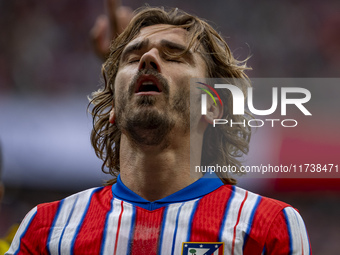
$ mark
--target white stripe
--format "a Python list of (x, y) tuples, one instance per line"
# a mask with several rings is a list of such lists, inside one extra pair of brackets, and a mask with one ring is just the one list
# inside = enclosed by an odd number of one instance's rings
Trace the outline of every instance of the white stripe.
[(121, 221), (120, 230), (118, 238), (117, 250), (117, 254), (127, 254), (129, 237), (132, 222), (133, 206), (132, 204), (125, 202), (123, 202), (123, 211)]
[(304, 252), (304, 255), (309, 255), (310, 253), (310, 247), (308, 235), (306, 228), (306, 227), (302, 218), (300, 214), (293, 208), (292, 208), (294, 212), (299, 225), (299, 227), (302, 239), (302, 243)]
[(231, 202), (230, 201), (229, 209), (227, 215), (223, 216), (225, 217), (225, 223), (222, 231), (221, 241), (226, 243), (225, 244), (225, 254), (231, 254), (232, 246), (234, 231), (234, 227), (236, 224), (239, 211), (241, 204), (244, 199), (246, 191), (242, 189), (235, 187), (235, 192)]
[(116, 235), (118, 224), (119, 216), (122, 208), (121, 207), (121, 200), (114, 198), (112, 201), (112, 206), (113, 210), (110, 213), (108, 219), (106, 223), (107, 230), (106, 231), (105, 245), (104, 247), (103, 254), (113, 254), (116, 240)]
[[(52, 255), (58, 255), (59, 249), (59, 242), (61, 242), (60, 253), (64, 255), (70, 254), (72, 241), (79, 225), (87, 205), (90, 199), (92, 192), (98, 188), (93, 188), (73, 195), (64, 199), (64, 201), (59, 211), (59, 214), (54, 227), (51, 234), (50, 242), (48, 246)], [(64, 233), (62, 239), (60, 240), (63, 229)], [(68, 225), (66, 226), (69, 217), (70, 217)], [(71, 213), (73, 206), (74, 209), (71, 215)]]
[(302, 254), (302, 248), (303, 250), (303, 254), (307, 255), (310, 254), (308, 237), (307, 234), (306, 230), (305, 225), (301, 216), (300, 215), (294, 208), (290, 207), (287, 207), (283, 210), (286, 214), (288, 223), (290, 228), (292, 241), (293, 254)]
[(171, 254), (172, 246), (174, 235), (176, 223), (177, 214), (179, 209), (182, 204), (183, 203), (175, 203), (177, 204), (173, 204), (169, 205), (166, 216), (165, 221), (165, 223), (163, 231), (163, 238), (161, 246), (161, 254), (164, 255), (169, 255)]
[(243, 253), (242, 249), (244, 242), (244, 238), (248, 227), (251, 223), (250, 220), (251, 214), (256, 203), (258, 197), (259, 196), (253, 193), (249, 192), (248, 191), (248, 195), (243, 206), (240, 218), (240, 220), (236, 228), (236, 234), (234, 252), (235, 255)]
[(219, 249), (218, 249), (212, 254), (214, 255), (218, 255), (219, 253)]
[(184, 203), (184, 204), (181, 209), (179, 216), (177, 234), (176, 233), (175, 245), (174, 254), (181, 254), (182, 248), (182, 243), (188, 241), (187, 238), (189, 225), (193, 222), (189, 222), (194, 206), (198, 199), (197, 199)]
[(34, 207), (31, 211), (27, 213), (27, 214), (20, 225), (11, 244), (10, 248), (7, 253), (4, 254), (8, 255), (13, 254), (18, 251), (19, 248), (22, 235), (27, 229), (29, 226), (29, 224), (30, 222), (37, 212), (37, 207)]

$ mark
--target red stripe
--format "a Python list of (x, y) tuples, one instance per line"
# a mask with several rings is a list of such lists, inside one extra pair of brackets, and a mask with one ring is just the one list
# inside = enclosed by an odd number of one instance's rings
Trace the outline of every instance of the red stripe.
[(106, 187), (96, 192), (92, 195), (90, 204), (82, 225), (76, 239), (74, 247), (74, 254), (99, 254), (102, 242), (105, 223), (107, 213), (110, 211), (110, 206), (112, 197), (111, 186), (106, 186)]
[(205, 196), (200, 200), (193, 218), (192, 226), (191, 231), (190, 242), (215, 242), (219, 241), (218, 238), (223, 219), (225, 213), (226, 205), (229, 199), (231, 194), (231, 190), (229, 185), (225, 185)]
[(272, 224), (271, 228), (267, 236), (266, 245), (266, 249), (269, 254), (276, 254), (280, 253), (285, 254), (289, 254), (290, 250), (290, 239), (285, 217), (283, 213), (281, 211)]
[(218, 255), (223, 255), (224, 245), (222, 245), (218, 250)]
[(124, 209), (123, 205), (123, 201), (121, 201), (121, 211), (119, 217), (117, 230), (116, 235), (116, 240), (115, 244), (114, 253), (116, 255), (118, 240), (120, 229), (121, 224), (121, 220)]
[(164, 211), (164, 207), (153, 211), (149, 211), (139, 207), (136, 207), (136, 216), (134, 234), (133, 238), (133, 242), (131, 254), (136, 255), (145, 254), (152, 255), (156, 255), (158, 246), (160, 232), (163, 215)]
[(25, 236), (21, 239), (20, 250), (18, 254), (32, 254), (32, 252), (35, 254), (49, 254), (47, 250), (47, 241), (51, 228), (54, 218), (60, 204), (59, 200), (58, 202), (52, 202), (54, 203), (44, 204), (38, 205), (38, 210), (35, 216), (27, 230)]
[[(266, 251), (270, 254), (276, 254), (275, 252), (280, 253), (282, 248), (283, 253), (288, 254), (289, 252), (289, 239), (287, 227), (283, 216), (282, 209), (288, 205), (284, 203), (273, 199), (262, 197), (262, 198), (254, 215), (253, 221), (251, 224), (251, 228), (246, 241), (244, 245), (243, 253), (244, 255), (259, 254), (263, 251), (264, 246), (266, 247)], [(279, 241), (282, 246), (275, 244), (275, 241)], [(273, 250), (277, 245), (277, 249), (274, 251)]]
[(300, 233), (300, 238), (302, 249), (302, 255), (304, 255), (304, 247), (302, 237)]
[(242, 202), (239, 210), (238, 215), (237, 221), (234, 227), (233, 239), (232, 244), (232, 251), (231, 249), (232, 255), (234, 254), (235, 241), (236, 237), (236, 229), (240, 219), (241, 214), (244, 204), (247, 199), (248, 195), (248, 191), (246, 191), (244, 200)]

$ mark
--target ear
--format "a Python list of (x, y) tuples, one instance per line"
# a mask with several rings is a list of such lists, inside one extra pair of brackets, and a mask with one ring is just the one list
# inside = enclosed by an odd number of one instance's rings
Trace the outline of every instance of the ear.
[(112, 105), (112, 108), (110, 112), (109, 121), (111, 124), (115, 124), (115, 115), (114, 108)]
[(207, 107), (207, 114), (205, 115), (204, 116), (205, 121), (209, 123), (209, 124), (213, 124), (214, 119), (220, 119), (223, 115), (223, 107), (220, 103), (218, 99), (219, 98), (215, 98), (215, 102), (211, 99), (213, 98), (208, 98)]

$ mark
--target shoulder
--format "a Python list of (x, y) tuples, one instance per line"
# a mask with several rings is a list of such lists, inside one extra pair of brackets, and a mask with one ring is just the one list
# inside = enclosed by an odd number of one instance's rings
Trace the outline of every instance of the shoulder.
[(106, 204), (112, 198), (111, 186), (107, 186), (105, 187), (100, 187), (88, 189), (74, 194), (67, 197), (61, 200), (52, 202), (44, 203), (38, 205), (28, 212), (23, 220), (17, 233), (22, 232), (21, 234), (27, 235), (26, 231), (31, 232), (41, 232), (41, 229), (48, 229), (55, 225), (57, 218), (59, 224), (66, 223), (68, 216), (74, 211), (85, 213), (91, 203), (95, 203)]
[(238, 205), (242, 206), (244, 210), (252, 210), (256, 209), (258, 214), (266, 214), (267, 217), (268, 212), (274, 215), (282, 210), (287, 207), (291, 207), (290, 205), (284, 202), (274, 199), (263, 196), (233, 185), (223, 185), (218, 189), (214, 192), (225, 193), (229, 196), (223, 196), (223, 199), (227, 199), (229, 204)]
[(207, 209), (217, 210), (215, 209), (220, 207), (220, 210), (224, 211), (224, 217), (233, 217), (238, 214), (241, 214), (240, 220), (246, 219), (249, 220), (259, 220), (263, 221), (267, 224), (270, 224), (275, 218), (283, 209), (287, 207), (291, 207), (289, 204), (273, 199), (262, 196), (238, 187), (233, 185), (223, 185), (218, 188), (210, 193), (204, 196), (200, 199), (199, 204), (206, 204)]
[(15, 236), (9, 251), (8, 254), (16, 253), (20, 250), (26, 254), (37, 254), (41, 252), (49, 237), (52, 229), (62, 229), (67, 224), (71, 217), (73, 217), (80, 222), (84, 217), (88, 209), (91, 205), (103, 207), (110, 207), (110, 202), (112, 198), (111, 186), (105, 186), (107, 187), (92, 188), (72, 195), (58, 201), (48, 203), (40, 204), (32, 209), (25, 217), (21, 223), (19, 228)]
[(310, 251), (310, 246), (307, 231), (303, 220), (298, 211), (288, 204), (278, 200), (265, 197), (235, 186), (225, 185), (221, 189), (229, 190), (230, 194), (228, 201), (228, 205), (226, 209), (226, 221), (230, 221), (234, 218), (235, 223), (231, 224), (235, 229), (236, 233), (239, 232), (239, 236), (243, 236), (243, 250), (245, 254), (250, 253), (255, 250), (261, 251), (265, 251), (270, 254), (299, 254), (303, 251), (308, 255)]
[(111, 186), (107, 186), (103, 187), (98, 187), (89, 189), (76, 193), (65, 198), (61, 200), (47, 203), (39, 204), (36, 208), (37, 217), (40, 219), (38, 221), (49, 220), (49, 214), (54, 217), (60, 213), (67, 214), (76, 209), (79, 210), (85, 210), (92, 203), (96, 203), (105, 204), (110, 201), (112, 197)]
[(75, 201), (76, 201), (80, 204), (83, 204), (92, 199), (92, 196), (97, 193), (100, 194), (106, 193), (109, 191), (111, 191), (111, 186), (107, 186), (105, 187), (97, 187), (84, 190), (71, 195), (66, 197), (63, 199), (57, 201), (45, 203), (40, 204), (37, 206), (39, 210), (44, 210), (54, 206), (55, 204), (60, 203)]
[(296, 214), (299, 214), (292, 206), (284, 202), (274, 199), (263, 196), (235, 186), (225, 185), (221, 188), (229, 190), (230, 194), (228, 201), (227, 214), (235, 214), (238, 212), (240, 215), (240, 221), (244, 220), (245, 225), (249, 227), (248, 231), (252, 231), (252, 228), (257, 228), (261, 229), (261, 237), (266, 236), (277, 220), (283, 217), (288, 221), (290, 219)]

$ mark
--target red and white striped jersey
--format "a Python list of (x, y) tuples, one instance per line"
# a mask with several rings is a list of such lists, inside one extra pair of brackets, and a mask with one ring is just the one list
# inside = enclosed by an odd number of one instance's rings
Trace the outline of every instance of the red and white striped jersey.
[[(91, 189), (75, 194), (60, 201), (39, 205), (30, 211), (23, 220), (7, 254), (117, 254), (121, 255), (128, 254), (168, 255), (191, 254), (193, 253), (183, 253), (184, 242), (186, 247), (192, 242), (198, 247), (207, 247), (216, 241), (216, 252), (210, 252), (214, 254), (312, 254), (305, 225), (299, 213), (289, 205), (279, 201), (260, 196), (235, 186), (225, 185), (217, 178), (202, 178), (185, 188), (165, 198), (152, 202), (145, 200), (126, 187), (118, 177), (118, 182), (112, 186)], [(208, 252), (196, 254), (211, 254)]]

